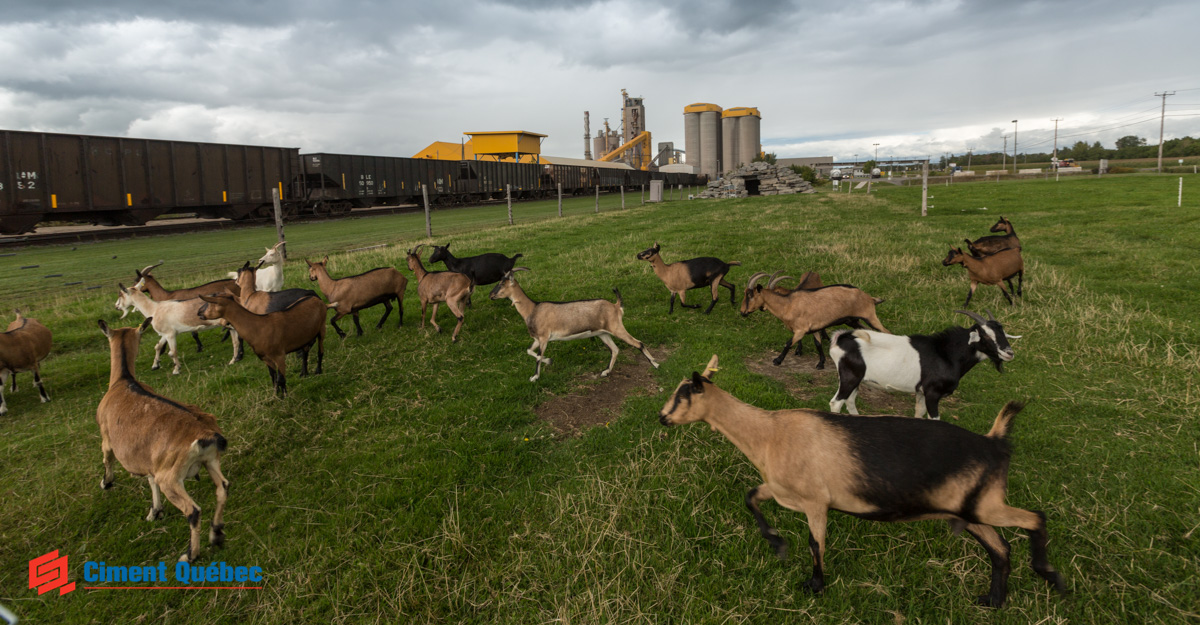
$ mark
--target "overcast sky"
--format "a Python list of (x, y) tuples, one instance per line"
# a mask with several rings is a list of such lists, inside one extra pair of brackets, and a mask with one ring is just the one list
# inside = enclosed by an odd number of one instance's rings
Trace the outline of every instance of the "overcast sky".
[(606, 117), (619, 125), (621, 88), (645, 98), (647, 125), (656, 142), (673, 141), (683, 149), (683, 106), (696, 102), (760, 108), (764, 148), (782, 157), (828, 155), (843, 158), (872, 153), (877, 142), (880, 157), (999, 150), (1019, 118), (1019, 147), (1050, 151), (1054, 117), (1061, 117), (1059, 145), (1098, 140), (1111, 147), (1116, 138), (1132, 133), (1158, 142), (1158, 91), (1178, 90), (1167, 102), (1166, 137), (1200, 134), (1200, 1), (928, 2), (640, 1), (393, 2), (306, 0), (220, 1), (6, 0), (0, 20), (0, 128), (7, 129), (298, 147), (305, 151), (410, 156), (434, 140), (458, 142), (463, 131), (520, 129), (547, 134), (542, 153), (582, 158), (583, 110), (591, 111), (593, 133)]

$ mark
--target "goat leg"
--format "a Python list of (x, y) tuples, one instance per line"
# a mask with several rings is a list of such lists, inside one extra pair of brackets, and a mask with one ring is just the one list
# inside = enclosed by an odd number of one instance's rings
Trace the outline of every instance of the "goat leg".
[(1011, 570), (1010, 559), (1010, 544), (990, 526), (978, 524), (967, 524), (966, 529), (986, 550), (992, 565), (990, 589), (989, 594), (980, 596), (978, 600), (981, 605), (993, 608), (999, 608), (1005, 603), (1007, 592), (1007, 581)]
[(997, 286), (1001, 291), (1010, 305), (1015, 303), (1011, 296), (1010, 296), (1008, 292), (1001, 283), (997, 282)]
[(826, 534), (827, 508), (809, 509), (805, 511), (808, 521), (810, 531), (809, 542), (810, 551), (813, 558), (813, 573), (811, 578), (804, 583), (804, 587), (815, 594), (821, 593), (825, 586), (825, 582), (823, 570), (823, 556)]
[(147, 521), (154, 521), (162, 518), (163, 512), (163, 508), (161, 498), (161, 492), (156, 481), (154, 475), (149, 475), (148, 480), (152, 495), (152, 506), (146, 518)]
[[(101, 488), (105, 490), (110, 489), (114, 482), (114, 475), (113, 462), (115, 458), (115, 454), (107, 440), (102, 440), (102, 452), (104, 472), (101, 483)], [(0, 403), (1, 408), (3, 403)]]
[[(385, 310), (383, 315), (377, 325), (375, 329), (379, 329), (383, 327), (384, 323), (392, 311), (392, 306), (390, 300), (385, 300), (381, 303), (383, 303)], [(355, 317), (357, 323), (357, 314)]]
[(679, 297), (679, 301), (681, 306), (687, 308), (692, 308), (696, 309), (700, 308), (700, 305), (690, 305), (686, 304), (686, 291), (680, 291), (678, 295)]
[(963, 305), (963, 307), (965, 310), (968, 306), (977, 287), (978, 283), (974, 281), (971, 281), (967, 297)]
[(330, 321), (331, 326), (335, 329), (340, 338), (346, 338), (346, 333), (337, 325), (337, 320), (343, 317), (345, 314), (338, 312)]
[(606, 369), (600, 373), (600, 377), (607, 377), (614, 367), (619, 351), (619, 349), (610, 335), (606, 333), (603, 333), (598, 336), (606, 346), (610, 349), (611, 353), (610, 363)]
[(787, 354), (794, 342), (793, 338), (789, 338), (779, 356), (773, 360), (774, 365), (778, 366), (782, 364)]
[[(822, 330), (812, 335), (814, 339), (815, 348), (819, 359), (815, 368), (822, 371), (825, 367), (826, 358), (824, 348), (823, 350), (822, 342), (818, 336), (818, 334), (828, 340), (828, 336), (824, 330)], [(803, 337), (800, 338), (801, 342)]]
[(220, 470), (219, 459), (214, 459), (205, 465), (214, 484), (216, 493), (216, 507), (213, 517), (209, 537), (210, 545), (218, 547), (224, 545), (223, 518), (223, 511), (226, 503), (229, 483), (224, 477)]
[(770, 525), (758, 506), (758, 502), (765, 501), (773, 498), (768, 484), (763, 484), (758, 487), (752, 489), (746, 494), (745, 504), (754, 516), (760, 532), (762, 536), (773, 548), (777, 557), (781, 560), (786, 559), (787, 547), (787, 541), (781, 537), (777, 530)]
[(182, 512), (188, 520), (190, 532), (189, 550), (179, 559), (183, 562), (193, 562), (199, 556), (200, 540), (200, 519), (201, 509), (191, 498), (183, 488), (182, 479), (172, 480), (163, 474), (157, 477), (159, 487), (166, 498)]
[(353, 322), (356, 328), (357, 336), (363, 336), (363, 330), (360, 324), (359, 313), (356, 311), (351, 314)]
[(11, 392), (17, 392), (18, 389), (17, 384), (17, 374), (14, 370), (11, 375)]
[(736, 307), (735, 298), (735, 289), (734, 285), (725, 280), (723, 275), (720, 279), (720, 286), (727, 288), (730, 292), (730, 299), (731, 305)]
[(670, 306), (669, 310), (669, 314), (673, 314), (673, 310), (677, 294), (672, 291), (669, 301)]
[(39, 369), (35, 367), (33, 371), (34, 380), (39, 392), (40, 399), (42, 403), (50, 401), (50, 398), (44, 387), (40, 374)]
[(203, 351), (203, 345), (200, 339), (199, 332), (197, 331), (192, 331), (191, 334), (195, 341), (197, 349), (196, 350), (198, 354)]
[(324, 332), (320, 332), (317, 336), (317, 365), (313, 375), (318, 375), (322, 374), (323, 360), (323, 353), (324, 349), (323, 346), (325, 337)]
[(1017, 295), (1023, 297), (1023, 269), (1017, 273), (1018, 279)]

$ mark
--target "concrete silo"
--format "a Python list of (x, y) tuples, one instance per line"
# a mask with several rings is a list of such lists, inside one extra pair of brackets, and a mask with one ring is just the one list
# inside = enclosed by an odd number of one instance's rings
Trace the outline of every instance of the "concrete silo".
[(702, 151), (700, 143), (700, 113), (688, 111), (689, 107), (685, 107), (684, 111), (685, 131), (685, 156), (687, 164), (694, 166), (697, 172), (701, 172), (701, 153)]
[[(720, 166), (722, 141), (720, 122), (721, 107), (711, 103), (695, 103), (685, 107), (685, 149), (688, 163), (696, 166), (698, 173), (714, 178), (719, 176), (721, 172)], [(693, 142), (692, 123), (696, 124), (695, 144)]]
[(750, 164), (761, 153), (761, 115), (757, 108), (749, 107), (733, 107), (725, 110), (722, 115), (723, 134), (726, 141), (732, 141), (732, 144), (726, 142), (724, 152), (732, 164), (725, 167), (726, 171), (740, 166)]
[(738, 151), (739, 139), (738, 126), (739, 116), (734, 115), (734, 111), (730, 109), (722, 112), (721, 120), (722, 154), (720, 166), (722, 173), (734, 170), (743, 164), (740, 159), (742, 154)]

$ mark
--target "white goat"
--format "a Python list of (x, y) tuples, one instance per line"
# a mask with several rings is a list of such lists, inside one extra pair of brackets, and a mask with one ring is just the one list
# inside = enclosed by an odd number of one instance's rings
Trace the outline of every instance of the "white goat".
[[(255, 287), (257, 291), (276, 292), (283, 289), (283, 266), (285, 259), (283, 253), (284, 242), (279, 242), (273, 247), (265, 248), (266, 252), (259, 260), (255, 277)], [(230, 278), (237, 279), (237, 271), (227, 273)]]
[[(145, 318), (152, 318), (152, 327), (161, 337), (155, 348), (155, 355), (151, 370), (160, 369), (160, 361), (164, 344), (168, 346), (169, 354), (174, 363), (173, 375), (178, 375), (181, 371), (181, 362), (177, 350), (177, 338), (180, 333), (226, 327), (221, 321), (210, 321), (199, 316), (199, 308), (205, 304), (201, 299), (155, 301), (137, 289), (131, 289), (119, 284), (120, 294), (114, 307), (122, 312), (122, 319), (126, 316), (131, 308), (136, 308)], [(229, 364), (233, 364), (237, 359), (238, 334), (231, 326), (230, 331), (235, 353)]]

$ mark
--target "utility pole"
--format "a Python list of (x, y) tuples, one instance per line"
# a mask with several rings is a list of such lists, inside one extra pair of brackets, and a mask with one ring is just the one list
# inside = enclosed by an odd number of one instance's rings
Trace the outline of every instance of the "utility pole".
[(1057, 130), (1058, 122), (1063, 120), (1061, 118), (1055, 118), (1051, 120), (1055, 123), (1054, 143), (1052, 160), (1053, 160), (1055, 164), (1055, 168), (1057, 171)]
[(1014, 170), (1013, 172), (1015, 176), (1017, 172), (1017, 122), (1019, 121), (1015, 119), (1011, 121), (1014, 123)]
[(1006, 168), (1007, 142), (1007, 135), (1003, 135), (1004, 143), (1004, 148), (1002, 152), (1002, 171), (1007, 169)]
[(1176, 95), (1174, 91), (1170, 92), (1164, 92), (1155, 94), (1156, 97), (1162, 97), (1162, 111), (1160, 119), (1160, 138), (1158, 154), (1157, 172), (1162, 173), (1163, 135), (1165, 119), (1165, 98), (1172, 95)]
[(968, 150), (968, 164), (967, 171), (970, 171), (971, 167), (971, 159), (973, 151), (973, 147), (969, 147)]
[(875, 154), (876, 168), (878, 165), (878, 149), (879, 143), (874, 143), (873, 145), (875, 148)]

